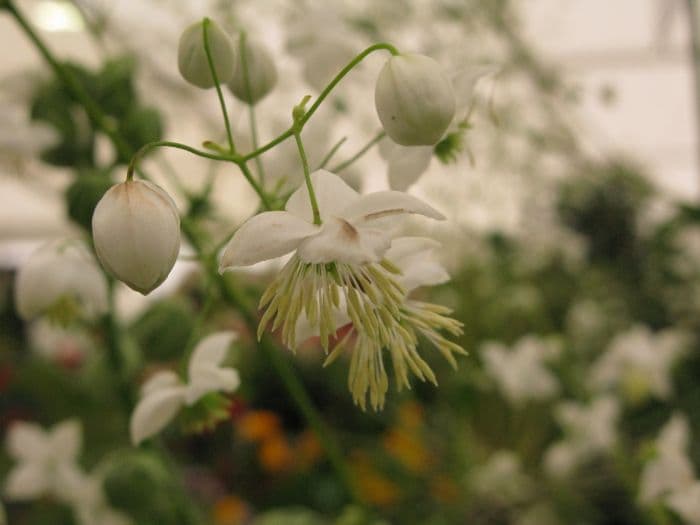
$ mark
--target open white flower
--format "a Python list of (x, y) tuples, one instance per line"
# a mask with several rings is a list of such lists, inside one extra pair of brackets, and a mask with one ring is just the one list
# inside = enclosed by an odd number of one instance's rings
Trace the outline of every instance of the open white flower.
[(211, 335), (202, 340), (193, 351), (188, 367), (188, 380), (186, 384), (172, 371), (158, 372), (142, 386), (142, 397), (131, 416), (130, 427), (132, 442), (137, 444), (161, 431), (176, 415), (182, 407), (193, 405), (204, 396), (212, 392), (232, 392), (240, 385), (239, 373), (231, 368), (225, 368), (220, 366), (226, 356), (229, 346), (237, 337), (234, 332), (220, 332)]
[(671, 494), (666, 501), (667, 506), (675, 512), (682, 518), (683, 522), (689, 525), (700, 525), (700, 481), (695, 481), (694, 483), (682, 489)]
[(95, 260), (81, 241), (64, 239), (49, 242), (39, 247), (19, 269), (15, 287), (15, 300), (18, 312), (26, 320), (42, 314), (58, 315), (62, 321), (78, 313), (82, 313), (89, 317), (94, 317), (105, 312), (108, 306), (107, 295), (107, 281)]
[(520, 338), (510, 350), (505, 345), (494, 342), (485, 343), (482, 348), (482, 355), (486, 370), (494, 380), (505, 397), (512, 403), (516, 405), (521, 404), (529, 400), (548, 400), (559, 393), (559, 384), (554, 375), (547, 367), (545, 361), (553, 352), (551, 345), (546, 341), (533, 335)]
[(83, 475), (72, 497), (71, 505), (78, 525), (127, 525), (132, 523), (130, 519), (110, 506), (105, 495), (103, 485), (104, 481), (100, 475), (94, 473), (90, 475)]
[(686, 418), (679, 413), (675, 413), (662, 429), (656, 441), (656, 456), (645, 465), (640, 478), (639, 501), (648, 504), (652, 503), (659, 498), (667, 495), (672, 492), (681, 490), (692, 484), (695, 478), (692, 463), (687, 454), (690, 436), (690, 430)]
[[(402, 146), (388, 137), (380, 142), (379, 149), (380, 154), (387, 162), (387, 172), (390, 187), (400, 191), (404, 191), (414, 184), (429, 167), (435, 150), (435, 146)], [(456, 110), (454, 116), (447, 130), (442, 136), (442, 141), (446, 137), (452, 135), (459, 141), (474, 103), (474, 90), (479, 80), (492, 73), (496, 70), (490, 66), (475, 66), (461, 69), (449, 75), (456, 98)], [(454, 146), (459, 149), (459, 143)]]
[(61, 501), (70, 502), (81, 479), (82, 473), (77, 463), (82, 441), (80, 424), (75, 420), (67, 420), (56, 425), (49, 431), (45, 431), (37, 424), (22, 422), (13, 424), (8, 433), (6, 444), (7, 453), (18, 462), (5, 479), (4, 493), (9, 500), (28, 500), (48, 496), (54, 497)]

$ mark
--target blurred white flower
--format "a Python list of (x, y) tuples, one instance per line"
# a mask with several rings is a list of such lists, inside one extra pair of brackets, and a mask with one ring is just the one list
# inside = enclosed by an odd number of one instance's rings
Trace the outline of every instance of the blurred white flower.
[(176, 205), (168, 194), (158, 186), (147, 181), (135, 180), (128, 180), (110, 188), (98, 202), (92, 218), (92, 230), (96, 253), (101, 263), (110, 273), (133, 289), (145, 295), (160, 285), (168, 276), (178, 257), (180, 246), (180, 218)]
[(508, 450), (502, 450), (494, 453), (469, 476), (469, 484), (473, 490), (484, 497), (493, 498), (510, 502), (517, 502), (527, 497), (534, 487), (531, 479), (522, 470), (520, 459), (515, 452)]
[(683, 352), (686, 339), (683, 333), (675, 330), (667, 330), (654, 334), (645, 325), (638, 325), (614, 337), (607, 350), (591, 368), (591, 381), (595, 387), (602, 390), (616, 388), (630, 402), (634, 403), (644, 400), (650, 395), (663, 399), (668, 398), (672, 393), (670, 374), (673, 365)]
[(29, 110), (25, 107), (4, 106), (0, 116), (0, 160), (17, 161), (37, 158), (42, 151), (56, 143), (59, 137), (57, 132), (47, 124), (31, 121), (29, 117)]
[(671, 494), (666, 500), (667, 506), (679, 515), (687, 525), (700, 525), (700, 481), (697, 481), (692, 484)]
[(275, 61), (265, 45), (261, 42), (255, 39), (248, 38), (246, 33), (242, 33), (233, 41), (237, 56), (237, 62), (232, 76), (227, 85), (231, 91), (239, 100), (252, 105), (257, 103), (272, 91), (277, 82), (277, 70)]
[(190, 25), (181, 35), (178, 46), (178, 68), (183, 78), (188, 82), (200, 88), (205, 89), (214, 87), (216, 83), (213, 77), (204, 42), (204, 31), (206, 23), (206, 35), (208, 47), (218, 82), (222, 85), (226, 84), (233, 76), (236, 64), (236, 57), (233, 44), (229, 36), (216, 22), (209, 20), (203, 20)]
[(183, 406), (191, 406), (207, 394), (218, 391), (231, 392), (238, 388), (240, 381), (238, 373), (235, 369), (220, 366), (226, 356), (229, 346), (238, 336), (233, 332), (219, 332), (202, 339), (194, 350), (188, 364), (188, 380), (185, 384), (172, 370), (155, 373), (143, 386), (141, 399), (135, 408), (130, 421), (131, 440), (135, 445), (161, 431), (176, 415)]
[(647, 504), (652, 503), (659, 498), (675, 491), (680, 490), (692, 484), (695, 479), (692, 464), (687, 454), (690, 436), (690, 430), (686, 419), (681, 413), (675, 413), (662, 429), (656, 441), (656, 456), (645, 465), (640, 477), (639, 498), (640, 502)]
[(38, 319), (29, 325), (29, 338), (32, 348), (39, 356), (68, 368), (78, 367), (84, 360), (89, 351), (94, 345), (87, 333), (82, 327), (63, 327), (50, 322), (44, 319)]
[(101, 476), (94, 474), (92, 475), (83, 475), (73, 495), (71, 504), (73, 508), (78, 525), (127, 525), (131, 523), (131, 520), (121, 513), (111, 508), (105, 496), (103, 486), (104, 481)]
[(559, 384), (553, 373), (546, 367), (545, 362), (555, 356), (558, 348), (550, 342), (533, 335), (522, 337), (511, 349), (500, 343), (488, 342), (482, 345), (481, 353), (487, 373), (493, 378), (504, 396), (512, 403), (517, 405), (530, 400), (545, 400), (556, 396), (559, 391)]
[(17, 463), (9, 473), (5, 481), (4, 494), (10, 500), (26, 500), (35, 499), (45, 496), (52, 496), (63, 502), (70, 502), (81, 480), (82, 473), (77, 462), (82, 443), (80, 423), (75, 420), (66, 420), (56, 425), (49, 431), (45, 431), (39, 426), (33, 423), (19, 422), (12, 425), (9, 430), (6, 443), (7, 452)]
[(565, 438), (561, 441), (555, 443), (545, 452), (544, 461), (545, 470), (551, 475), (557, 477), (567, 476), (580, 464), (598, 454), (604, 453), (610, 450), (617, 440), (617, 431), (616, 427), (620, 409), (617, 399), (609, 396), (603, 396), (597, 398), (588, 405), (567, 401), (558, 404), (555, 409), (555, 417), (565, 432)]
[(55, 317), (60, 321), (66, 321), (81, 313), (90, 319), (107, 311), (107, 281), (96, 262), (82, 241), (64, 239), (49, 242), (39, 247), (19, 269), (15, 285), (15, 300), (18, 312), (25, 320), (44, 314)]

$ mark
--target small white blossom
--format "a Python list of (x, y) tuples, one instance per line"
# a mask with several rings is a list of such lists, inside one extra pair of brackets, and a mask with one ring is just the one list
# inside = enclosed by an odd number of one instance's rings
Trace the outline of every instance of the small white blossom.
[(517, 405), (530, 400), (544, 400), (549, 399), (557, 395), (559, 391), (559, 384), (553, 373), (545, 366), (545, 361), (552, 358), (555, 351), (553, 345), (536, 336), (529, 335), (524, 337), (517, 341), (511, 350), (501, 343), (489, 342), (484, 344), (481, 353), (487, 373), (493, 377), (501, 391), (510, 402)]
[(607, 350), (592, 367), (591, 376), (593, 384), (599, 389), (616, 388), (632, 403), (645, 399), (649, 394), (664, 400), (672, 394), (670, 375), (672, 367), (683, 352), (685, 338), (681, 332), (668, 330), (654, 334), (646, 326), (640, 325), (614, 337)]
[(63, 502), (70, 502), (81, 479), (83, 473), (77, 463), (82, 441), (80, 425), (76, 420), (68, 420), (58, 424), (46, 432), (39, 426), (33, 423), (19, 422), (12, 425), (9, 430), (6, 443), (7, 452), (17, 463), (9, 473), (5, 481), (4, 494), (10, 500), (26, 500), (35, 499), (45, 496), (52, 496)]
[(166, 371), (156, 373), (142, 387), (142, 396), (132, 415), (130, 425), (132, 443), (137, 444), (161, 431), (176, 415), (183, 406), (191, 406), (211, 392), (231, 392), (237, 389), (240, 383), (238, 372), (231, 368), (225, 368), (220, 366), (226, 356), (229, 346), (238, 337), (232, 332), (220, 332), (211, 335), (202, 340), (193, 351), (188, 367), (188, 380), (185, 384), (174, 372)]
[(82, 313), (87, 317), (92, 318), (105, 312), (108, 308), (107, 293), (107, 281), (93, 257), (81, 241), (64, 239), (46, 243), (33, 252), (19, 269), (15, 286), (15, 300), (18, 312), (26, 320), (45, 314), (59, 316), (62, 321), (78, 313)]

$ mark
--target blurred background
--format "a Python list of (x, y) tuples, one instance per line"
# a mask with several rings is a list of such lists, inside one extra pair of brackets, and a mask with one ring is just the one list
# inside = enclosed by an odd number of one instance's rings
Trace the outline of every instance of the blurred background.
[[(21, 0), (17, 6), (59, 59), (66, 62), (134, 149), (152, 140), (168, 139), (195, 145), (224, 138), (216, 96), (184, 84), (177, 71), (177, 40), (185, 27), (207, 15), (231, 31), (245, 30), (270, 48), (280, 76), (275, 90), (256, 107), (263, 142), (288, 128), (291, 108), (306, 94), (315, 95), (349, 59), (373, 42), (390, 41), (400, 49), (431, 55), (449, 71), (478, 66), (487, 72), (475, 86), (469, 127), (452, 150), (436, 151), (427, 170), (410, 189), (445, 213), (448, 222), (414, 228), (443, 242), (441, 257), (453, 281), (418, 294), (451, 307), (466, 329), (460, 342), (469, 353), (454, 370), (424, 349), (441, 385), (414, 384), (412, 391), (391, 392), (385, 411), (376, 414), (355, 408), (346, 389), (346, 364), (320, 370), (319, 350), (311, 345), (291, 361), (342, 444), (359, 494), (353, 502), (329, 468), (323, 452), (235, 311), (220, 306), (206, 320), (206, 326), (235, 328), (243, 335), (235, 356), (243, 381), (217, 425), (172, 428), (161, 443), (181, 471), (177, 484), (153, 459), (155, 452), (129, 446), (125, 413), (117, 407), (104, 351), (104, 327), (19, 320), (13, 297), (15, 271), (38, 245), (49, 239), (86, 236), (95, 204), (111, 184), (123, 179), (125, 162), (66, 91), (13, 17), (0, 9), (0, 421), (3, 435), (17, 420), (37, 421), (46, 427), (68, 418), (79, 418), (83, 431), (82, 464), (101, 471), (108, 502), (135, 523), (294, 524), (700, 524), (700, 207), (699, 10), (693, 0), (372, 0), (315, 2), (310, 0)], [(179, 362), (207, 292), (186, 247), (170, 278), (147, 298), (118, 285), (115, 307), (126, 337), (134, 388), (153, 370)], [(258, 208), (255, 195), (233, 169), (170, 149), (150, 155), (142, 164), (188, 214), (196, 216), (212, 239), (219, 242)], [(358, 151), (380, 128), (374, 108), (373, 82), (386, 57), (372, 56), (351, 74), (303, 133), (313, 163), (345, 136), (339, 159)], [(51, 497), (31, 502), (5, 502), (10, 524), (85, 524)], [(369, 191), (388, 188), (390, 166), (375, 147), (342, 174), (352, 186)], [(280, 177), (301, 172), (294, 150), (284, 146), (262, 157), (267, 171)], [(257, 298), (271, 274), (268, 265), (235, 276), (246, 294)], [(228, 97), (237, 142), (250, 149), (245, 105)], [(173, 494), (180, 490), (201, 510), (197, 522), (184, 517)], [(12, 453), (0, 456), (0, 480), (13, 467)], [(196, 200), (206, 189), (210, 204)]]

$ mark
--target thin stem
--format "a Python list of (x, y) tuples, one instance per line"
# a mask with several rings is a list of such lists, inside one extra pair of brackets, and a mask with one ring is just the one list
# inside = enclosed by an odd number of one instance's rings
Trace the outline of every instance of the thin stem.
[(130, 413), (134, 405), (134, 398), (130, 383), (126, 375), (126, 365), (124, 359), (120, 327), (115, 315), (114, 281), (111, 277), (108, 281), (108, 299), (109, 309), (103, 318), (103, 325), (105, 332), (105, 338), (108, 360), (115, 374), (116, 388), (124, 406), (126, 413)]
[(342, 137), (331, 149), (322, 160), (317, 169), (321, 169), (325, 168), (330, 161), (338, 150), (345, 142), (347, 139), (347, 137)]
[[(358, 55), (341, 70), (336, 76), (324, 89), (311, 107), (295, 125), (301, 131), (304, 126), (339, 82), (358, 64), (365, 58), (373, 52), (381, 50), (386, 50), (395, 56), (399, 54), (398, 50), (392, 45), (387, 43), (378, 43), (367, 48)], [(295, 134), (295, 126), (292, 126), (286, 131), (266, 144), (255, 150), (247, 154), (242, 156), (242, 160), (247, 161), (267, 151)]]
[(145, 154), (154, 149), (161, 147), (168, 147), (183, 150), (198, 156), (214, 160), (227, 161), (237, 163), (239, 158), (232, 156), (228, 156), (212, 153), (194, 148), (185, 144), (172, 141), (156, 141), (144, 145), (132, 156), (127, 171), (127, 180), (131, 180), (137, 165)]
[[(258, 140), (257, 121), (255, 111), (255, 102), (253, 102), (252, 91), (250, 80), (247, 58), (246, 47), (246, 32), (241, 32), (239, 40), (239, 51), (241, 62), (244, 82), (246, 90), (249, 121), (252, 142), (254, 151), (258, 149)], [(265, 175), (263, 165), (260, 156), (256, 156), (255, 161), (260, 183), (264, 184)]]
[(102, 131), (108, 135), (120, 155), (127, 157), (131, 154), (131, 149), (127, 142), (120, 136), (115, 126), (107, 118), (82, 85), (69, 70), (59, 63), (40, 37), (34, 30), (21, 12), (17, 9), (12, 0), (4, 0), (0, 3), (0, 7), (5, 7), (23, 29), (25, 33), (33, 43), (61, 81), (68, 87), (84, 108), (92, 120)]
[(384, 138), (386, 134), (384, 131), (380, 131), (366, 144), (355, 154), (345, 161), (335, 166), (335, 167), (330, 170), (335, 173), (339, 173), (351, 165), (360, 158), (375, 145)]
[(268, 199), (267, 195), (259, 184), (255, 179), (245, 161), (237, 162), (237, 163), (241, 171), (246, 179), (256, 192), (260, 198), (262, 203), (266, 210), (271, 210), (272, 206)]
[(318, 225), (322, 224), (319, 208), (310, 175), (310, 171), (308, 162), (301, 138), (300, 131), (296, 129), (294, 136), (302, 163), (304, 174), (306, 184), (312, 209), (314, 224)]
[(208, 33), (210, 22), (209, 18), (204, 17), (203, 22), (203, 36), (205, 52), (207, 57), (208, 64), (214, 81), (216, 90), (225, 124), (229, 148), (229, 149), (232, 154), (236, 153), (231, 127), (225, 102), (211, 53), (209, 42)]

